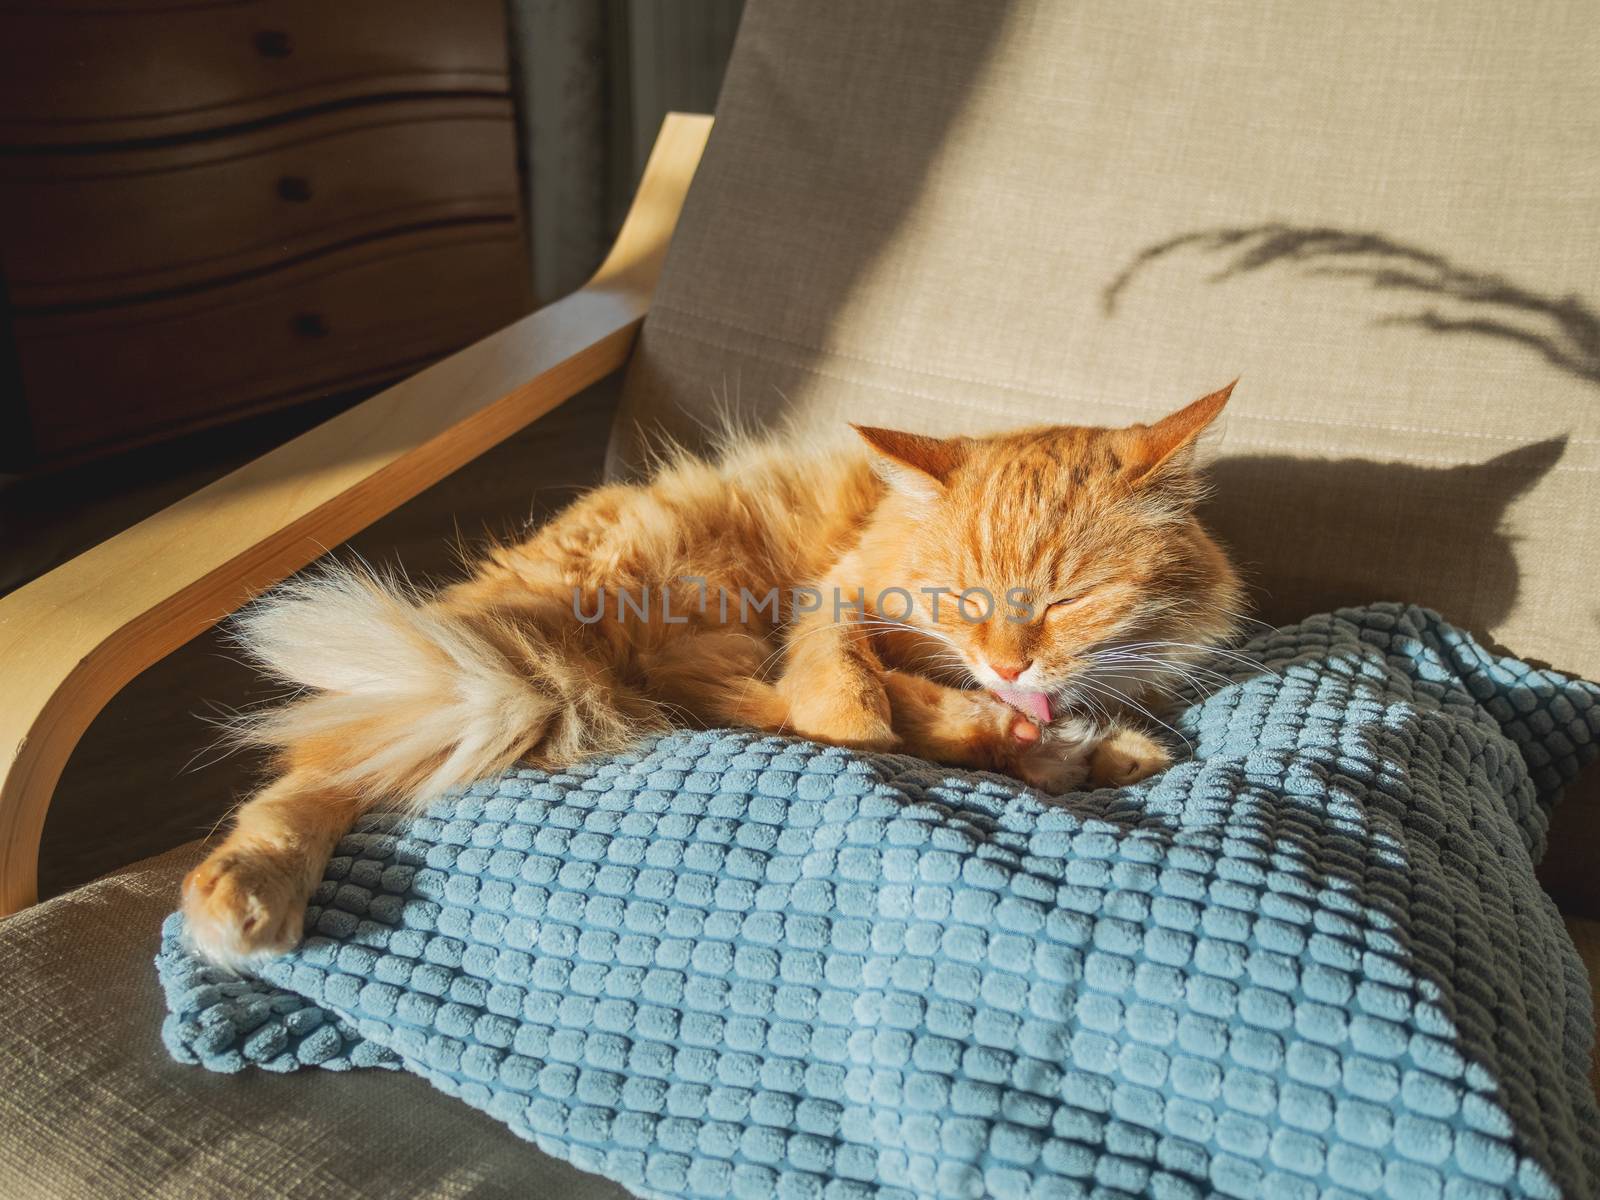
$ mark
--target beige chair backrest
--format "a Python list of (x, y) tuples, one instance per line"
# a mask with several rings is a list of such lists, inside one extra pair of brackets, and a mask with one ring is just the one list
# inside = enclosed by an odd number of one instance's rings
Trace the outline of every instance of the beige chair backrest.
[(1042, 421), (1115, 425), (1150, 418), (1242, 375), (1216, 450), (1214, 521), (1259, 584), (1261, 612), (1273, 621), (1344, 603), (1391, 597), (1425, 603), (1527, 655), (1600, 677), (1600, 22), (1595, 0), (1448, 0), (1414, 5), (1381, 0), (1139, 0), (1094, 4), (1023, 0), (751, 0), (722, 96), (717, 121), (629, 377), (612, 463), (636, 465), (645, 429), (660, 428), (692, 442), (725, 406), (759, 424), (784, 413), (834, 426), (852, 418), (928, 431), (976, 431)]

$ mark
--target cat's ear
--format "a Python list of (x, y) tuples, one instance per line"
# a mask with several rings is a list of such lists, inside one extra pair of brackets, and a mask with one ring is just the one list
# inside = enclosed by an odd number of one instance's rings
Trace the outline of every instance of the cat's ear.
[(950, 476), (965, 458), (967, 443), (966, 438), (942, 439), (900, 431), (852, 424), (852, 428), (864, 439), (874, 452), (879, 473), (893, 489), (926, 500), (940, 495)]
[(1137, 425), (1121, 431), (1124, 467), (1130, 480), (1153, 482), (1174, 472), (1185, 472), (1191, 462), (1194, 443), (1221, 413), (1238, 381), (1234, 382), (1197, 400), (1152, 425)]

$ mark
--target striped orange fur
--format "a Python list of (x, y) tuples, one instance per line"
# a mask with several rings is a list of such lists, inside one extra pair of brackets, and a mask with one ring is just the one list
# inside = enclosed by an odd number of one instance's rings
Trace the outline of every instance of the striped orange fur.
[(934, 438), (861, 426), (850, 444), (818, 448), (793, 438), (733, 439), (713, 461), (674, 453), (647, 483), (606, 485), (586, 495), (523, 542), (492, 548), (464, 583), (424, 596), (393, 580), (339, 568), (271, 594), (240, 617), (240, 641), (267, 672), (300, 690), (288, 703), (242, 722), (238, 735), (275, 752), (276, 778), (240, 810), (230, 834), (185, 881), (184, 904), (194, 944), (217, 963), (240, 965), (290, 947), (331, 846), (358, 813), (376, 804), (420, 805), (448, 788), (521, 762), (556, 767), (678, 725), (740, 725), (1013, 774), (1047, 791), (1134, 781), (1168, 764), (1155, 705), (1233, 628), (1242, 593), (1229, 559), (1193, 516), (1202, 487), (1192, 459), (1195, 440), (1225, 406), (1231, 385), (1149, 426), (1108, 429), (1056, 425), (985, 437)]

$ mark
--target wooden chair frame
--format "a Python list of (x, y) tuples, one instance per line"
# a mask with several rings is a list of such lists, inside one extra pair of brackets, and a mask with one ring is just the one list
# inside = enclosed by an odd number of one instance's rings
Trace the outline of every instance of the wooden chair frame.
[(600, 269), (584, 287), (307, 432), (0, 599), (0, 655), (7, 681), (0, 703), (0, 917), (36, 902), (38, 854), (48, 806), (69, 755), (95, 716), (132, 678), (273, 585), (486, 450), (624, 365), (653, 296), (665, 253), (711, 126), (710, 117), (672, 113), (664, 122), (622, 231)]

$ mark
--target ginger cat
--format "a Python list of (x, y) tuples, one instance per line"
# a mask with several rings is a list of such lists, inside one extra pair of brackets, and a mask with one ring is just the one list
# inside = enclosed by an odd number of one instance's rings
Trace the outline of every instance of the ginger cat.
[(271, 674), (303, 690), (292, 701), (248, 720), (242, 736), (275, 749), (276, 778), (239, 809), (231, 833), (185, 881), (183, 903), (193, 944), (214, 962), (241, 968), (298, 942), (305, 906), (336, 841), (362, 811), (379, 804), (420, 805), (449, 788), (522, 762), (555, 768), (681, 724), (754, 727), (866, 750), (906, 752), (955, 766), (1008, 772), (1046, 791), (1139, 781), (1171, 761), (1139, 719), (1233, 629), (1241, 588), (1227, 557), (1193, 516), (1202, 487), (1193, 464), (1193, 442), (1225, 406), (1232, 384), (1147, 427), (1037, 427), (1003, 435), (941, 439), (861, 426), (852, 447), (814, 451), (788, 441), (735, 441), (715, 463), (678, 454), (648, 483), (597, 488), (522, 543), (494, 548), (468, 580), (426, 597), (398, 583), (342, 569), (284, 587), (242, 614), (241, 641)]

